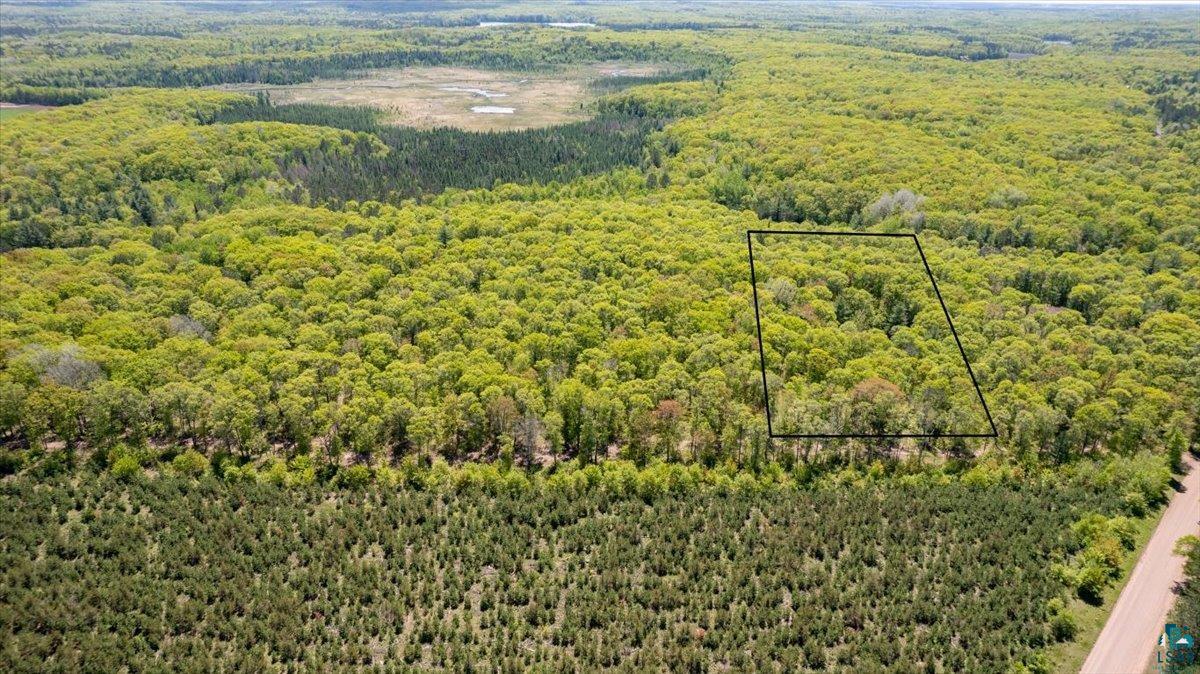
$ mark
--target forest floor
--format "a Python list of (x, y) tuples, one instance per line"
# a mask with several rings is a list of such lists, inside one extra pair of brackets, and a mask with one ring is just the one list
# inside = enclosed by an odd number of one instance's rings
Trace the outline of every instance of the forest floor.
[(1174, 589), (1183, 578), (1184, 558), (1173, 553), (1177, 539), (1200, 531), (1200, 461), (1188, 454), (1185, 459), (1187, 472), (1147, 544), (1081, 670), (1081, 674), (1136, 674), (1146, 671), (1158, 637), (1175, 599)]
[(662, 69), (654, 65), (611, 62), (566, 68), (550, 73), (497, 71), (460, 67), (419, 67), (371, 70), (354, 79), (321, 79), (294, 85), (235, 84), (218, 87), (224, 90), (251, 93), (266, 92), (276, 104), (303, 103), (370, 106), (384, 110), (389, 123), (425, 128), (450, 126), (473, 131), (525, 129), (555, 125), (586, 119), (589, 115), (587, 105), (594, 97), (588, 85), (590, 81), (606, 77), (655, 74)]

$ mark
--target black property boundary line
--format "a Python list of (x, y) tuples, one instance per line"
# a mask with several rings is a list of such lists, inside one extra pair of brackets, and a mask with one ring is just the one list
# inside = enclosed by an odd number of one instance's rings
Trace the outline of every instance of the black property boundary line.
[[(762, 382), (769, 438), (782, 439), (847, 438), (998, 438), (998, 431), (957, 332), (917, 236), (912, 233), (880, 233), (849, 231), (758, 230), (747, 230), (746, 235), (748, 250)], [(756, 235), (799, 235), (907, 238), (913, 241), (955, 341), (978, 399), (991, 429), (991, 433), (959, 434), (942, 433), (924, 434), (775, 434), (773, 429), (765, 362), (765, 355), (758, 297), (752, 239)]]

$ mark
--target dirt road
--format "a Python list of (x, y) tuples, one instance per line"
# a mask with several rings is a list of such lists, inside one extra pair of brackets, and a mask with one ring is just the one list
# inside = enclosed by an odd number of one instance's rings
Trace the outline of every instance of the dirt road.
[(1182, 480), (1183, 491), (1175, 493), (1132, 573), (1128, 583), (1121, 593), (1111, 614), (1082, 668), (1081, 674), (1142, 674), (1149, 666), (1155, 646), (1175, 597), (1171, 590), (1183, 575), (1184, 558), (1173, 554), (1174, 543), (1184, 535), (1200, 533), (1200, 462), (1186, 454), (1185, 461), (1189, 471)]

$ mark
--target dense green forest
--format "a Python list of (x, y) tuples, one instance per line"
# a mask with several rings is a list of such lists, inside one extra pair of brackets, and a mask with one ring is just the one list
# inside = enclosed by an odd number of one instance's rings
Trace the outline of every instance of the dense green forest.
[[(351, 668), (391, 662), (402, 668), (930, 671), (1055, 671), (1046, 649), (1076, 636), (1072, 605), (1101, 602), (1133, 544), (1131, 523), (1154, 515), (1183, 456), (1200, 441), (1200, 47), (1189, 8), (916, 9), (881, 5), (592, 3), (453, 3), (160, 4), (6, 3), (0, 26), (0, 102), (49, 105), (0, 122), (0, 460), (3, 660), (6, 670), (153, 668)], [(586, 83), (585, 121), (508, 132), (394, 126), (378, 108), (317, 103), (277, 104), (212, 85), (350, 79), (378, 67), (443, 66), (535, 74), (616, 62), (656, 65), (653, 75), (618, 74)], [(904, 234), (900, 239), (750, 236), (768, 229)], [(918, 434), (930, 437), (771, 439), (765, 423), (769, 399), (777, 434)], [(63, 597), (98, 607), (82, 616)]]
[[(405, 199), (442, 192), (447, 188), (481, 188), (506, 183), (568, 181), (576, 177), (640, 163), (648, 134), (663, 127), (660, 119), (611, 114), (572, 124), (507, 132), (470, 132), (449, 128), (422, 130), (377, 123), (374, 109), (314, 104), (273, 105), (262, 95), (254, 103), (234, 105), (216, 112), (210, 123), (228, 124), (251, 120), (317, 125), (371, 133), (371, 137), (362, 137), (350, 150), (327, 153), (297, 149), (279, 160), (283, 177), (304, 187), (295, 193), (297, 202), (306, 198), (325, 204), (340, 205), (350, 200), (396, 203)], [(659, 78), (626, 78), (616, 84), (625, 85), (631, 80)], [(389, 150), (381, 153), (378, 141), (382, 141)]]
[[(714, 666), (772, 671), (1008, 671), (1011, 662), (1040, 663), (1034, 649), (1065, 637), (1071, 622), (1062, 618), (1058, 571), (1044, 562), (1080, 550), (1121, 550), (1129, 528), (1119, 497), (1132, 474), (1108, 471), (1105, 479), (1066, 474), (1049, 481), (1011, 482), (981, 473), (949, 484), (914, 474), (905, 485), (862, 485), (848, 499), (845, 487), (819, 488), (804, 495), (767, 481), (728, 479), (718, 498), (701, 489), (694, 470), (659, 471), (659, 478), (609, 466), (612, 470), (563, 472), (531, 486), (519, 471), (469, 483), (425, 473), (419, 486), (331, 495), (302, 481), (287, 492), (266, 484), (171, 477), (128, 485), (108, 480), (22, 479), (0, 483), (0, 522), (8, 533), (0, 546), (1, 617), (9, 633), (0, 656), (6, 670), (155, 668), (162, 660), (201, 669), (413, 667), (422, 669), (688, 671)], [(1086, 527), (1067, 525), (1090, 510)]]

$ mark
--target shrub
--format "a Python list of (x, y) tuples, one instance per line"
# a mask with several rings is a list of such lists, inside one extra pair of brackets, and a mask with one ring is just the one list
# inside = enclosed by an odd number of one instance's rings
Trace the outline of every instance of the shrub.
[(337, 475), (337, 481), (340, 486), (355, 489), (362, 488), (371, 482), (371, 471), (367, 466), (361, 465), (354, 465), (341, 469)]
[(39, 479), (45, 479), (68, 472), (74, 467), (74, 455), (66, 451), (54, 451), (47, 455), (33, 467), (29, 471), (32, 476)]
[(397, 470), (385, 465), (380, 467), (375, 470), (375, 480), (380, 486), (388, 488), (394, 488), (401, 484), (403, 479), (403, 474)]
[(286, 463), (281, 459), (275, 459), (269, 466), (266, 471), (259, 474), (259, 479), (266, 483), (278, 486), (287, 486), (290, 482)]
[(222, 477), (228, 482), (233, 483), (252, 483), (258, 481), (258, 476), (257, 472), (252, 465), (248, 464), (244, 465), (237, 465), (231, 462), (226, 462)]
[(1122, 504), (1124, 511), (1135, 517), (1143, 517), (1149, 512), (1149, 506), (1145, 494), (1139, 491), (1131, 491), (1124, 494), (1122, 498)]
[(1177, 474), (1182, 473), (1184, 468), (1183, 459), (1183, 454), (1187, 445), (1187, 438), (1181, 430), (1176, 427), (1169, 435), (1166, 442), (1168, 462), (1171, 471)]
[(666, 492), (667, 488), (666, 480), (662, 476), (661, 472), (648, 469), (640, 472), (637, 477), (636, 490), (639, 497), (648, 502), (652, 501)]
[[(1162, 457), (1146, 454), (1131, 457), (1115, 457), (1106, 462), (1096, 481), (1099, 486), (1123, 485), (1127, 492), (1136, 492), (1141, 494), (1147, 504), (1157, 504), (1163, 502), (1172, 477), (1170, 471)], [(1130, 504), (1127, 498), (1126, 506), (1138, 507), (1141, 502), (1136, 500)]]
[(24, 463), (24, 455), (20, 452), (8, 450), (0, 450), (0, 477), (13, 474), (20, 470)]
[(1072, 569), (1058, 572), (1061, 577), (1076, 587), (1079, 596), (1090, 603), (1097, 603), (1101, 600), (1103, 591), (1112, 579), (1120, 574), (1125, 548), (1132, 548), (1134, 540), (1134, 525), (1128, 518), (1122, 517), (1107, 518), (1093, 512), (1071, 525), (1073, 543), (1077, 551), (1072, 560)]
[(1134, 546), (1136, 533), (1136, 526), (1133, 520), (1127, 517), (1119, 516), (1110, 519), (1108, 523), (1109, 530), (1120, 542), (1123, 548), (1128, 550), (1132, 550)]
[(1051, 564), (1050, 569), (1050, 574), (1053, 579), (1065, 586), (1069, 588), (1077, 588), (1079, 583), (1078, 578), (1078, 570), (1068, 564), (1056, 562)]
[(735, 489), (741, 493), (748, 494), (757, 493), (762, 490), (762, 486), (754, 476), (748, 473), (741, 473), (735, 478), (734, 485)]
[(299, 455), (292, 458), (289, 464), (290, 471), (289, 476), (291, 484), (300, 485), (310, 485), (316, 482), (316, 467), (311, 457), (307, 455)]
[(1132, 549), (1135, 536), (1135, 523), (1129, 518), (1121, 516), (1108, 518), (1098, 514), (1092, 513), (1073, 524), (1071, 528), (1073, 537), (1078, 547), (1083, 548), (1093, 548), (1099, 545), (1107, 546), (1111, 542), (1115, 542), (1119, 554), (1120, 548)]
[(208, 459), (201, 453), (193, 449), (189, 449), (175, 457), (172, 461), (172, 466), (176, 472), (182, 475), (198, 476), (203, 474), (209, 467)]
[(398, 474), (399, 486), (408, 489), (420, 490), (424, 489), (426, 483), (425, 476), (425, 471), (420, 465), (417, 457), (411, 455), (403, 458), (400, 462), (396, 470)]
[(1048, 656), (1043, 652), (1037, 652), (1028, 658), (1023, 665), (1018, 665), (1014, 668), (1014, 672), (1033, 674), (1049, 674), (1054, 671), (1054, 667)]
[(1078, 624), (1074, 615), (1068, 612), (1063, 612), (1052, 617), (1050, 622), (1051, 634), (1056, 641), (1069, 641), (1074, 639), (1078, 630)]
[(1095, 605), (1101, 603), (1103, 596), (1103, 592), (1110, 580), (1110, 570), (1099, 563), (1091, 562), (1084, 564), (1077, 575), (1077, 591), (1080, 598), (1089, 603)]
[(1074, 638), (1078, 630), (1078, 622), (1074, 615), (1067, 610), (1061, 598), (1055, 597), (1048, 602), (1047, 607), (1050, 614), (1049, 626), (1051, 634), (1055, 641), (1068, 641)]
[(137, 462), (139, 466), (145, 464), (145, 458), (144, 453), (138, 448), (134, 447), (122, 442), (119, 442), (112, 446), (106, 454), (107, 465), (113, 466), (123, 458), (129, 458)]
[(1095, 561), (1112, 576), (1118, 575), (1123, 557), (1121, 545), (1115, 537), (1105, 536), (1097, 540), (1084, 551), (1083, 557), (1085, 561)]
[(141, 473), (141, 466), (139, 461), (131, 455), (124, 455), (113, 462), (110, 470), (113, 476), (121, 480), (126, 481), (133, 479)]
[(1172, 616), (1172, 622), (1192, 626), (1200, 624), (1200, 538), (1193, 535), (1182, 537), (1176, 544), (1175, 552), (1186, 557), (1184, 572), (1184, 579), (1180, 585), (1178, 598)]
[(531, 482), (523, 471), (509, 471), (503, 475), (502, 481), (504, 494), (513, 497), (518, 497), (523, 494), (527, 494), (531, 489)]

